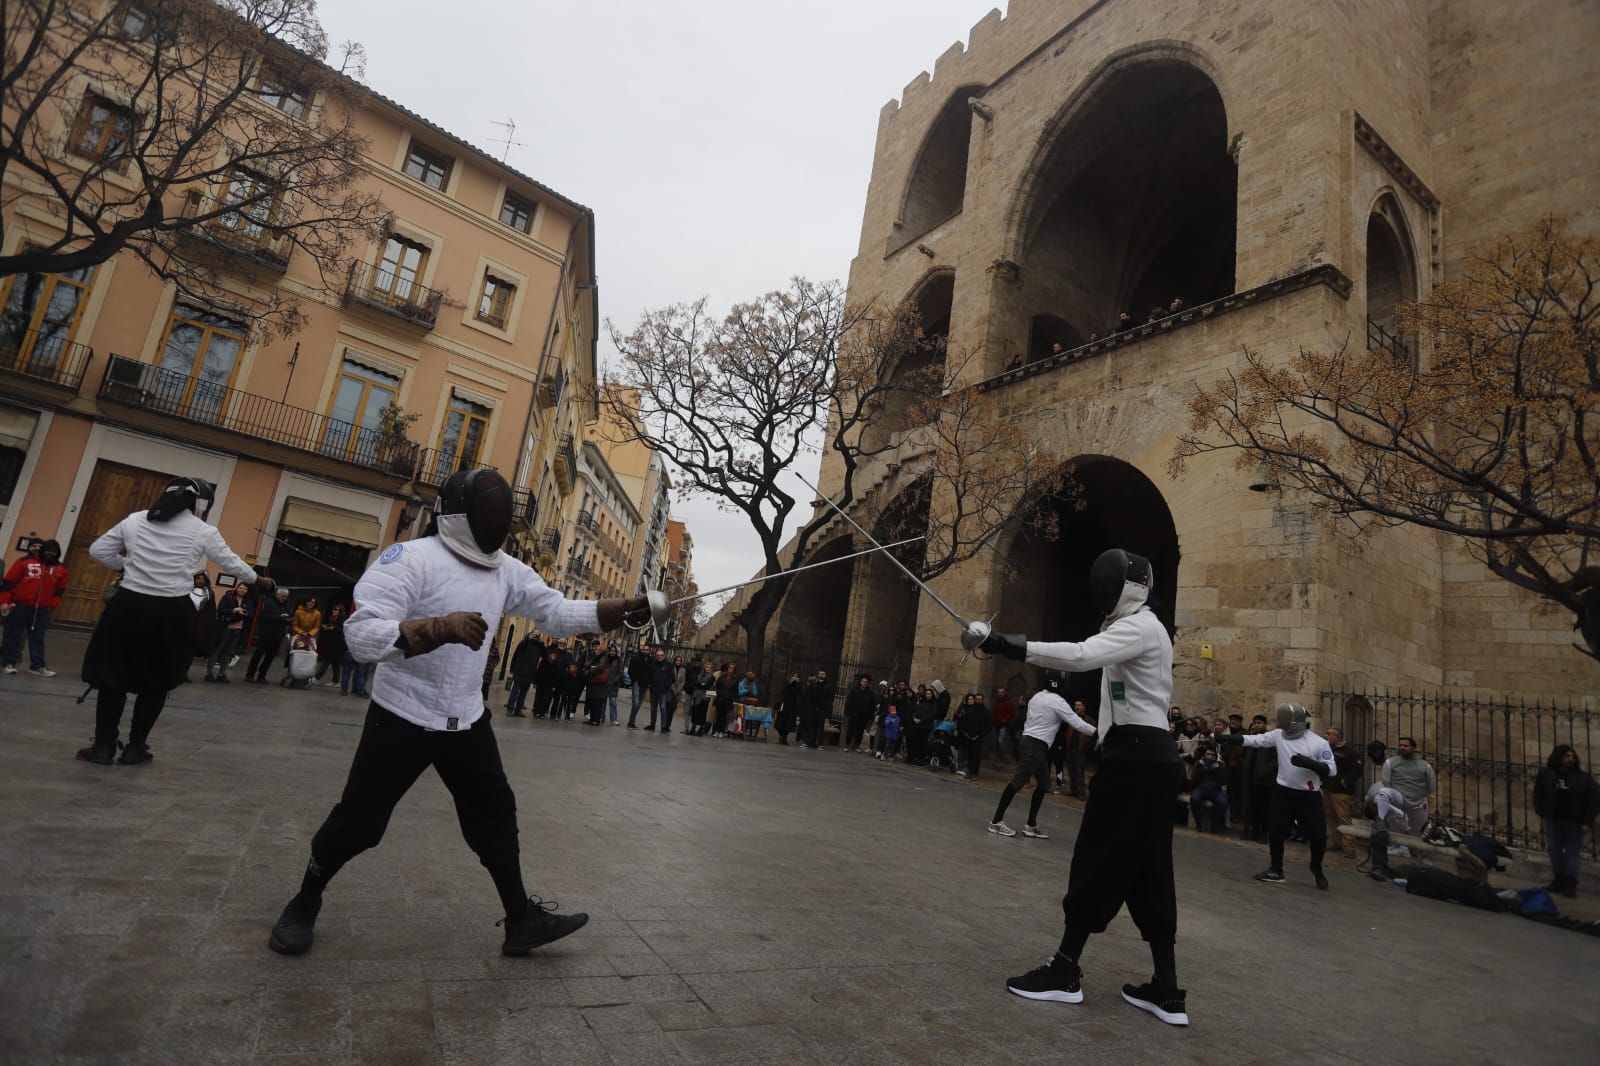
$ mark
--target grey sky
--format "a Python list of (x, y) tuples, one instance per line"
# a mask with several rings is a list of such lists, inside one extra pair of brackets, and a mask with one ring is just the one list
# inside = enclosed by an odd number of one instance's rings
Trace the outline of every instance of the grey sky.
[[(986, 13), (996, 0), (670, 0), (566, 4), (460, 0), (424, 5), (411, 0), (321, 0), (320, 15), (333, 41), (359, 40), (367, 49), (366, 80), (372, 87), (497, 155), (498, 120), (518, 123), (508, 162), (596, 211), (602, 315), (627, 329), (645, 308), (709, 296), (714, 309), (783, 285), (791, 274), (844, 279), (856, 249), (880, 108)], [(706, 500), (674, 499), (674, 514), (685, 519), (695, 540), (695, 570), (702, 589), (744, 579), (761, 565), (756, 539), (741, 516), (721, 514)]]

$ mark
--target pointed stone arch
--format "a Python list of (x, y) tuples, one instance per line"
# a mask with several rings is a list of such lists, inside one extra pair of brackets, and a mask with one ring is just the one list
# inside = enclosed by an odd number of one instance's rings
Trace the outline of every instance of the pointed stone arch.
[(951, 95), (930, 126), (909, 172), (887, 251), (891, 254), (961, 212), (964, 203), (972, 114), (967, 102), (970, 97), (982, 94), (985, 86), (969, 83), (959, 88)]
[(1415, 360), (1415, 345), (1409, 333), (1400, 326), (1396, 313), (1399, 305), (1416, 300), (1419, 290), (1419, 267), (1414, 244), (1404, 212), (1392, 190), (1386, 188), (1376, 197), (1368, 214), (1365, 243), (1364, 286), (1369, 348), (1382, 348), (1408, 359)]

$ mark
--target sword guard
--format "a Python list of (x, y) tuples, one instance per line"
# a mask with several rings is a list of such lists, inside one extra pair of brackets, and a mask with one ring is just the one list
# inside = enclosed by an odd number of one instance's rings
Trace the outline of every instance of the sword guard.
[(968, 654), (975, 652), (992, 633), (992, 628), (989, 623), (981, 621), (974, 621), (969, 623), (961, 636), (961, 645)]

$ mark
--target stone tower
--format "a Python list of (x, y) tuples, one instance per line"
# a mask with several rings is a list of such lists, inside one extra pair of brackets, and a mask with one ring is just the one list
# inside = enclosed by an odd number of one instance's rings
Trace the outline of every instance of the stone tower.
[[(1197, 710), (1258, 710), (1280, 695), (1348, 685), (1453, 686), (1585, 699), (1600, 691), (1600, 669), (1571, 648), (1570, 620), (1489, 576), (1454, 545), (1419, 531), (1391, 531), (1355, 554), (1286, 494), (1254, 491), (1228, 457), (1197, 463), (1179, 479), (1166, 471), (1193, 387), (1237, 365), (1243, 346), (1274, 357), (1349, 343), (1407, 345), (1392, 325), (1394, 304), (1428, 291), (1491, 240), (1557, 211), (1588, 233), (1600, 225), (1600, 66), (1584, 43), (1600, 40), (1600, 7), (1575, 1), (1373, 0), (1283, 4), (1269, 0), (1013, 0), (1006, 16), (993, 10), (883, 109), (850, 292), (853, 302), (912, 300), (1007, 412), (1076, 465), (1084, 506), (1062, 510), (1060, 538), (1042, 542), (1021, 531), (935, 582), (942, 595), (966, 613), (1042, 639), (1082, 639), (1097, 627), (1083, 603), (1086, 564), (1107, 545), (1135, 549), (1155, 561), (1161, 613), (1174, 628), (1179, 702)], [(961, 686), (1029, 682), (1008, 663), (962, 661), (956, 625), (878, 558), (797, 578), (770, 636), (818, 660)], [(868, 472), (858, 521), (914, 505), (919, 459), (907, 446)], [(811, 560), (849, 550), (845, 533), (820, 540)], [(824, 462), (822, 490), (837, 486), (838, 471)], [(1178, 297), (1183, 310), (1143, 324)], [(1115, 333), (1123, 310), (1140, 326)], [(707, 628), (715, 637), (737, 601)]]

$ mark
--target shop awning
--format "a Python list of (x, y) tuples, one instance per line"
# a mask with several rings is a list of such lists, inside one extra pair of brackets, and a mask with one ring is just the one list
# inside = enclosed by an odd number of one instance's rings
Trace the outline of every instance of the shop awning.
[(34, 412), (0, 405), (0, 446), (12, 448), (26, 452), (29, 448), (38, 423), (38, 415)]
[(379, 547), (381, 531), (378, 521), (372, 516), (290, 496), (286, 501), (279, 532), (296, 533), (370, 549)]

